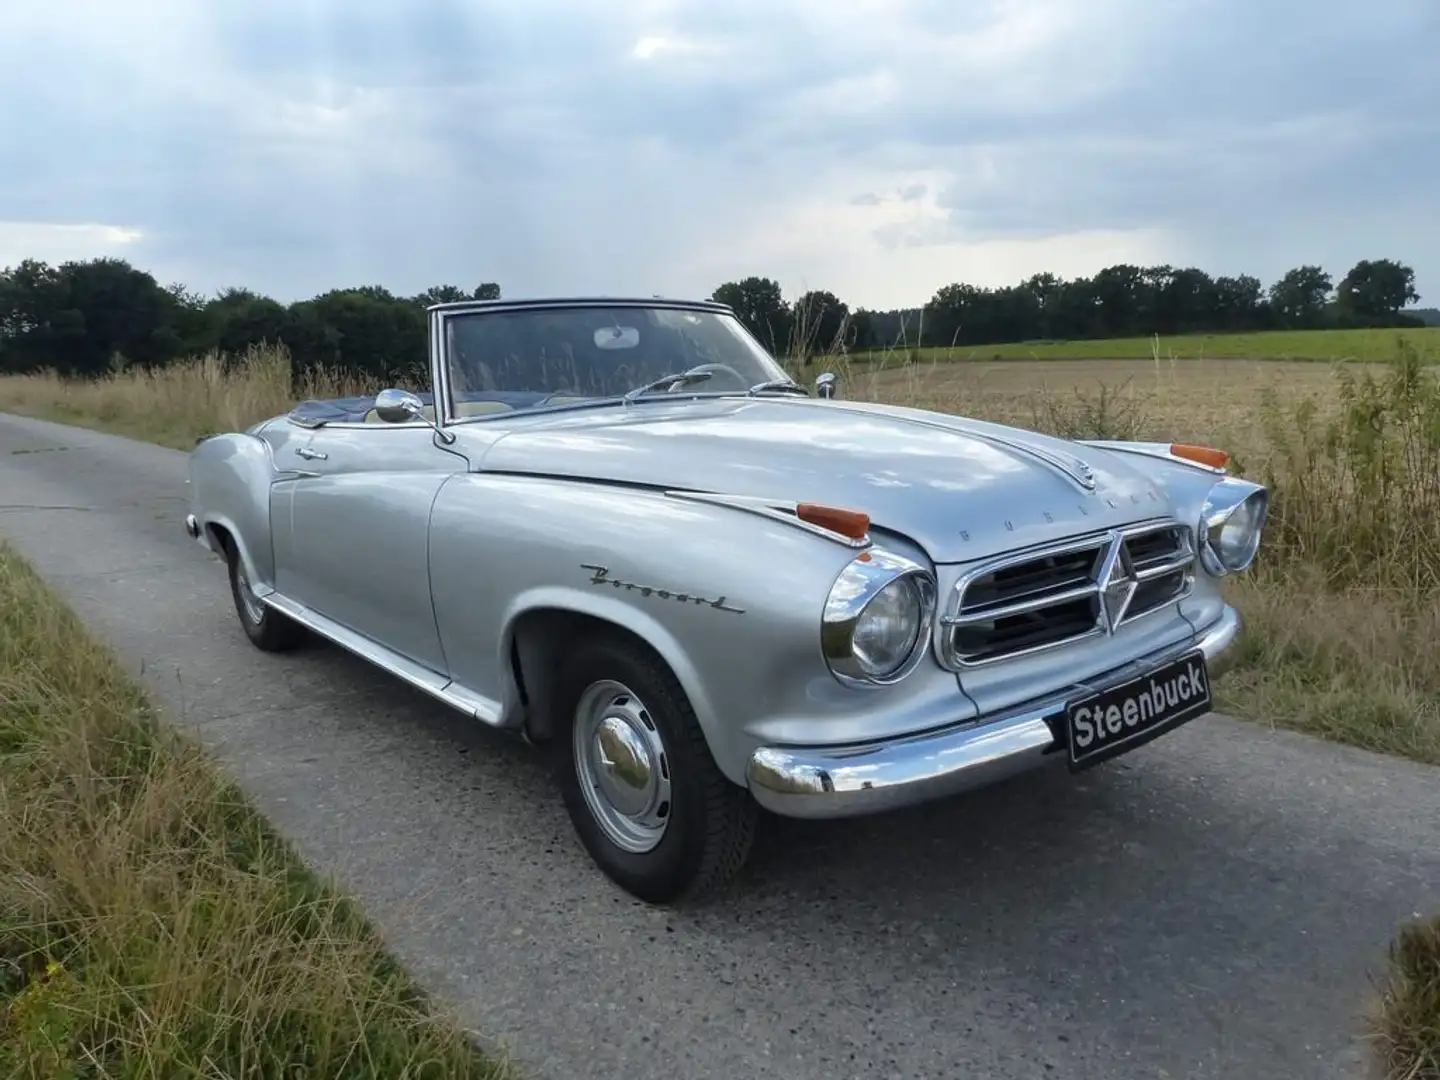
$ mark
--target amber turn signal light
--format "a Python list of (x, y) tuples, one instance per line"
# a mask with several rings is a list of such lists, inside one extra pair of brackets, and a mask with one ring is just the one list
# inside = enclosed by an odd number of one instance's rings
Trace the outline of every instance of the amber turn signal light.
[(811, 503), (799, 503), (796, 509), (796, 514), (799, 519), (815, 526), (827, 529), (845, 537), (856, 540), (863, 539), (868, 533), (871, 521), (868, 515), (861, 512)]
[(1170, 451), (1173, 455), (1208, 466), (1222, 469), (1226, 467), (1231, 459), (1231, 455), (1225, 451), (1208, 447), (1186, 444), (1171, 444)]

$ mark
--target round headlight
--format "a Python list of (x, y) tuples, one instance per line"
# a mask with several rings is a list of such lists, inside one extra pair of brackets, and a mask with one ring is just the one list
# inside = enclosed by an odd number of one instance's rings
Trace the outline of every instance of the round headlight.
[(883, 684), (895, 682), (909, 674), (923, 657), (935, 610), (935, 581), (924, 568), (898, 555), (873, 549), (852, 562), (841, 573), (829, 593), (822, 621), (822, 651), (835, 677), (848, 684)]
[(1250, 482), (1228, 477), (1215, 486), (1207, 499), (1200, 523), (1203, 560), (1207, 569), (1216, 576), (1245, 571), (1253, 561), (1257, 553), (1268, 512), (1269, 495), (1266, 489)]
[(884, 587), (865, 607), (855, 625), (852, 648), (856, 659), (868, 676), (886, 677), (902, 666), (914, 647), (921, 626), (922, 604), (918, 588), (912, 578), (900, 577)]

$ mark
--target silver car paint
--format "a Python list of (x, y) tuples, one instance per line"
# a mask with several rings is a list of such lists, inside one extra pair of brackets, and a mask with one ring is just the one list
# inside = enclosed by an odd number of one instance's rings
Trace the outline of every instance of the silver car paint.
[(306, 472), (272, 487), (272, 540), (275, 552), (275, 587), (279, 592), (429, 668), (445, 671), (445, 657), (431, 604), (430, 555), (430, 514), (437, 495), (450, 477), (469, 468), (467, 457), (437, 445), (427, 428), (372, 424), (374, 430), (318, 428), (297, 448), (315, 456), (295, 459)]
[[(875, 542), (913, 557), (937, 572), (941, 610), (956, 579), (977, 560), (1067, 536), (1165, 516), (1192, 525), (1219, 473), (1138, 444), (1085, 445), (924, 410), (833, 400), (681, 394), (636, 403), (503, 413), (441, 425), (457, 438), (446, 446), (427, 423), (329, 423), (314, 428), (280, 416), (252, 430), (205, 439), (191, 455), (190, 498), (204, 542), (218, 551), (217, 525), (233, 537), (262, 599), (490, 725), (518, 727), (527, 721), (511, 660), (516, 628), (541, 611), (569, 611), (607, 620), (638, 635), (664, 657), (687, 692), (721, 771), (742, 785), (751, 754), (762, 745), (833, 746), (877, 741), (973, 721), (1195, 636), (1228, 612), (1215, 581), (1197, 569), (1194, 591), (1187, 600), (1102, 637), (957, 675), (930, 659), (899, 685), (855, 690), (832, 678), (819, 652), (819, 617), (833, 579), (857, 552), (843, 544), (744, 510), (670, 497), (666, 489), (772, 496), (855, 508), (871, 514)], [(1062, 463), (1078, 457), (1088, 464), (1094, 487)], [(432, 378), (444, 360), (432, 339)], [(432, 313), (432, 336), (443, 332), (443, 313)]]
[(1149, 470), (1130, 457), (1100, 452), (1086, 454), (1097, 481), (1093, 492), (1031, 454), (1034, 450), (1075, 454), (1075, 445), (1010, 429), (917, 410), (835, 401), (730, 397), (676, 405), (649, 402), (629, 410), (594, 410), (512, 424), (513, 432), (489, 450), (484, 468), (573, 476), (599, 480), (813, 501), (867, 511), (875, 522), (913, 538), (938, 563), (969, 561), (1079, 532), (1102, 529), (1167, 512), (1166, 497)]

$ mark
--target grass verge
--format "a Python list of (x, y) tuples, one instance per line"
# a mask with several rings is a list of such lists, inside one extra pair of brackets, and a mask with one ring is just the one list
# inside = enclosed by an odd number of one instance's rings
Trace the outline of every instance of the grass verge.
[(1427, 920), (1417, 921), (1401, 929), (1390, 949), (1390, 967), (1384, 980), (1372, 1020), (1372, 1035), (1386, 1080), (1437, 1080), (1440, 1076), (1440, 916)]
[(9, 548), (0, 543), (0, 1075), (19, 1080), (166, 1077), (317, 1077), (493, 1080), (509, 1073), (480, 1056), (462, 1029), (432, 1009), (351, 904), (317, 880), (195, 747), (162, 723), (139, 690), (68, 609)]

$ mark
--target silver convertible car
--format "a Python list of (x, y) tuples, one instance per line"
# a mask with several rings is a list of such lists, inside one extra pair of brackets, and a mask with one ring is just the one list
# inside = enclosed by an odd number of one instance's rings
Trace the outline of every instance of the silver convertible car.
[(550, 750), (564, 804), (589, 855), (621, 887), (654, 904), (701, 896), (728, 879), (745, 861), (761, 810), (808, 819), (865, 814), (950, 795), (1037, 766), (1084, 770), (1208, 712), (1214, 679), (1232, 663), (1240, 621), (1219, 586), (1254, 560), (1270, 502), (1265, 487), (1227, 475), (1224, 452), (1179, 444), (1075, 442), (943, 413), (840, 399), (833, 375), (797, 385), (723, 304), (652, 299), (552, 299), (441, 304), (429, 309), (429, 391), (385, 390), (370, 398), (307, 402), (247, 430), (203, 439), (189, 459), (187, 533), (226, 561), (238, 620), (256, 647), (282, 651), (317, 633), (484, 724), (513, 731)]

